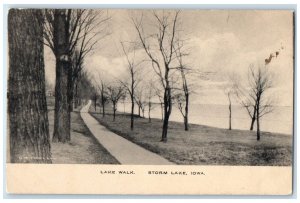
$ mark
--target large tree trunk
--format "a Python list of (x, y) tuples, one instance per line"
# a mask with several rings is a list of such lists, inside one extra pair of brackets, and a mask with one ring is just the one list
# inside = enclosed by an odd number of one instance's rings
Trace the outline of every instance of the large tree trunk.
[(51, 158), (47, 110), (45, 90), (44, 56), (43, 43), (43, 32), (42, 15), (41, 10), (25, 9), (21, 10), (17, 9), (10, 9), (8, 16), (8, 32), (9, 54), (9, 70), (8, 93), (8, 106), (10, 139), (10, 159), (11, 163), (52, 163)]
[(72, 112), (73, 111), (73, 107), (74, 91), (74, 86), (73, 82), (74, 82), (71, 76), (69, 74), (68, 79), (68, 96), (69, 108), (69, 112)]
[(161, 141), (163, 142), (167, 142), (167, 138), (168, 126), (169, 118), (171, 114), (172, 107), (171, 94), (171, 90), (169, 85), (169, 81), (167, 80), (168, 78), (168, 74), (166, 70), (166, 77), (165, 75), (166, 83), (166, 87), (164, 95), (164, 116), (163, 125), (162, 136)]
[(70, 74), (71, 68), (70, 59), (68, 51), (68, 35), (66, 19), (66, 14), (65, 9), (56, 9), (54, 15), (54, 42), (56, 62), (56, 75), (55, 98), (55, 106), (54, 127), (53, 142), (66, 142), (70, 141), (70, 115), (68, 97), (68, 90), (70, 86), (68, 83), (69, 80), (68, 77)]

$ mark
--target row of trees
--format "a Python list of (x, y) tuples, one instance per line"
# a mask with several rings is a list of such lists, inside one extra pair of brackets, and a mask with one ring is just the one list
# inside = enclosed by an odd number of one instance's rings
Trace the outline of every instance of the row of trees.
[[(143, 14), (138, 18), (131, 18), (138, 39), (132, 42), (127, 43), (121, 42), (122, 49), (126, 60), (129, 78), (122, 80), (118, 80), (120, 87), (123, 86), (130, 98), (131, 102), (131, 119), (130, 128), (134, 129), (134, 108), (136, 103), (139, 110), (139, 115), (144, 114), (145, 108), (148, 107), (149, 121), (151, 120), (150, 113), (153, 106), (151, 101), (155, 95), (160, 102), (162, 110), (163, 126), (161, 141), (166, 142), (167, 140), (168, 124), (174, 103), (178, 108), (183, 118), (185, 131), (189, 131), (188, 117), (190, 96), (192, 92), (191, 83), (188, 76), (198, 74), (200, 74), (187, 65), (186, 58), (189, 54), (186, 50), (185, 41), (181, 35), (182, 30), (180, 20), (180, 11), (172, 12), (165, 11), (160, 13), (154, 12), (146, 17), (151, 18), (151, 29), (144, 27), (145, 16)], [(229, 81), (224, 90), (228, 99), (229, 107), (229, 130), (232, 130), (232, 99), (237, 99), (247, 111), (251, 119), (251, 125), (250, 130), (253, 130), (255, 121), (257, 125), (257, 140), (260, 140), (260, 118), (273, 110), (274, 106), (271, 99), (267, 93), (272, 86), (272, 78), (266, 64), (265, 66), (254, 67), (250, 65), (248, 73), (248, 86), (241, 84), (237, 78), (230, 77)], [(155, 84), (151, 81), (148, 85), (141, 85), (141, 75), (146, 75), (141, 71), (141, 67), (145, 67), (145, 63), (151, 64), (152, 69), (157, 77)], [(146, 57), (140, 61), (136, 55), (136, 49), (143, 49)], [(100, 98), (105, 98), (103, 80), (100, 80)], [(103, 101), (109, 101), (106, 99), (100, 99)], [(101, 103), (103, 108), (105, 103)], [(149, 90), (146, 93), (144, 89)]]
[(157, 75), (163, 89), (164, 116), (161, 141), (167, 142), (167, 136), (169, 119), (172, 112), (172, 101), (171, 78), (171, 73), (170, 73), (173, 69), (177, 69), (177, 65), (174, 64), (175, 58), (175, 53), (177, 49), (176, 45), (179, 41), (179, 30), (177, 26), (178, 24), (179, 11), (176, 11), (174, 14), (170, 13), (164, 13), (160, 15), (154, 12), (153, 13), (153, 17), (156, 22), (153, 29), (153, 33), (145, 33), (144, 25), (143, 20), (143, 16), (139, 19), (132, 19), (135, 28), (138, 34), (139, 39), (142, 46), (146, 54), (151, 62), (152, 67), (154, 71)]
[[(229, 125), (228, 129), (232, 130), (232, 104), (234, 100), (240, 103), (242, 107), (244, 107), (248, 114), (251, 121), (250, 126), (250, 130), (254, 130), (254, 124), (256, 123), (257, 140), (260, 140), (260, 121), (263, 116), (274, 111), (274, 98), (270, 95), (270, 91), (273, 86), (272, 75), (266, 66), (261, 66), (255, 67), (252, 63), (249, 67), (247, 76), (248, 81), (245, 85), (240, 82), (239, 76), (233, 73), (227, 79), (228, 81), (223, 88), (225, 94), (228, 99), (229, 119)], [(138, 108), (138, 117), (145, 117), (144, 113), (147, 108), (149, 122), (151, 122), (151, 110), (156, 107), (159, 102), (162, 106), (164, 105), (161, 99), (163, 97), (160, 90), (155, 88), (155, 83), (151, 80), (147, 83), (145, 82), (134, 87), (132, 92), (127, 83), (121, 80), (116, 80), (113, 85), (109, 85), (109, 81), (107, 84), (101, 78), (98, 87), (98, 92), (95, 96), (95, 105), (98, 99), (102, 107), (102, 115), (105, 116), (105, 111), (104, 107), (108, 101), (112, 103), (114, 116), (112, 120), (115, 120), (115, 113), (117, 109), (116, 106), (122, 98), (124, 103), (128, 95), (131, 101), (131, 122), (130, 126), (133, 130), (134, 112), (134, 108), (136, 104)], [(183, 117), (185, 130), (188, 130), (188, 104), (187, 106), (190, 92), (185, 93), (185, 82), (182, 88), (183, 89), (173, 88), (172, 104), (176, 106)], [(163, 108), (161, 109), (162, 115), (162, 121), (163, 119)]]
[[(122, 50), (125, 56), (129, 75), (129, 79), (124, 80), (120, 79), (117, 81), (124, 87), (130, 98), (131, 102), (131, 121), (130, 125), (131, 131), (134, 127), (134, 107), (136, 103), (138, 106), (139, 114), (141, 110), (144, 117), (145, 107), (148, 107), (149, 121), (151, 121), (150, 113), (153, 108), (152, 99), (156, 94), (161, 102), (163, 121), (163, 127), (161, 141), (166, 142), (167, 138), (168, 125), (174, 101), (177, 101), (178, 106), (181, 111), (184, 118), (185, 130), (188, 130), (188, 114), (189, 96), (190, 92), (186, 76), (190, 70), (184, 65), (183, 57), (187, 55), (184, 51), (184, 40), (180, 38), (179, 17), (180, 11), (176, 11), (175, 13), (169, 12), (158, 13), (153, 12), (150, 17), (156, 22), (150, 32), (146, 33), (143, 24), (143, 15), (139, 18), (131, 18), (135, 30), (138, 36), (136, 41), (127, 43), (121, 42)], [(146, 93), (144, 89), (145, 85), (141, 87), (141, 68), (143, 66), (149, 61), (154, 72), (158, 78), (155, 85), (150, 81), (147, 88), (148, 92)], [(146, 59), (138, 60), (135, 54), (137, 49), (143, 49), (146, 55)], [(103, 88), (100, 91), (101, 99), (103, 95)], [(103, 87), (103, 83), (102, 79), (99, 86)]]
[[(80, 102), (80, 98), (90, 96), (78, 94), (86, 94), (77, 90), (82, 87), (91, 88), (90, 81), (83, 69), (84, 59), (98, 41), (107, 34), (105, 27), (105, 22), (109, 19), (104, 11), (100, 10), (70, 9), (52, 9), (48, 10), (34, 9), (10, 9), (8, 17), (9, 66), (8, 104), (10, 139), (10, 159), (12, 163), (26, 162), (51, 163), (50, 141), (45, 90), (44, 51), (44, 45), (48, 46), (52, 51), (56, 60), (55, 104), (55, 106), (53, 142), (66, 142), (70, 141), (70, 112), (72, 111), (73, 105), (77, 106)], [(75, 94), (76, 101), (72, 102)]]
[(43, 20), (44, 28), (44, 44), (52, 50), (56, 60), (56, 71), (55, 94), (55, 112), (54, 127), (53, 142), (66, 142), (70, 141), (70, 112), (72, 111), (73, 105), (74, 92), (77, 94), (76, 90), (81, 71), (83, 67), (83, 61), (86, 56), (94, 47), (101, 37), (105, 36), (105, 22), (109, 19), (102, 10), (70, 9), (49, 9), (44, 11), (44, 16)]
[(271, 89), (273, 86), (273, 76), (269, 70), (267, 66), (263, 66), (261, 65), (255, 66), (251, 64), (248, 69), (247, 78), (246, 82), (242, 83), (239, 76), (237, 74), (233, 73), (227, 76), (227, 81), (223, 87), (224, 93), (228, 99), (229, 119), (229, 125), (228, 129), (231, 130), (232, 128), (232, 106), (233, 100), (237, 101), (246, 111), (249, 116), (250, 120), (250, 130), (253, 131), (256, 122), (256, 128), (257, 140), (260, 140), (260, 122), (262, 117), (269, 113), (273, 112), (275, 103), (273, 95), (271, 93)]
[(153, 90), (153, 83), (151, 82), (148, 84), (141, 84), (133, 88), (132, 92), (130, 88), (123, 80), (118, 80), (104, 81), (100, 76), (98, 80), (94, 79), (95, 89), (96, 90), (93, 96), (93, 100), (95, 107), (94, 107), (96, 112), (96, 104), (99, 103), (101, 108), (100, 110), (104, 118), (106, 113), (105, 111), (105, 107), (109, 102), (112, 106), (113, 114), (113, 121), (115, 121), (115, 116), (117, 109), (118, 104), (121, 100), (125, 106), (126, 99), (130, 98), (131, 107), (130, 118), (131, 116), (130, 128), (134, 130), (134, 119), (135, 115), (134, 111), (136, 106), (138, 107), (138, 117), (145, 117), (145, 111), (147, 107), (148, 113), (148, 118), (151, 123), (151, 111), (155, 106), (154, 96), (157, 96)]
[(230, 113), (230, 124), (231, 122), (231, 107), (230, 94), (234, 94), (237, 99), (246, 110), (251, 120), (250, 130), (253, 130), (256, 121), (256, 128), (257, 140), (260, 140), (260, 121), (263, 116), (274, 111), (274, 100), (273, 95), (269, 94), (272, 87), (273, 87), (272, 76), (267, 66), (259, 66), (255, 67), (252, 63), (249, 67), (247, 77), (248, 75), (248, 83), (246, 87), (235, 81), (233, 88), (233, 91), (228, 92), (229, 103)]
[[(91, 89), (90, 84), (91, 80), (83, 70), (85, 57), (91, 52), (98, 41), (108, 34), (106, 30), (106, 22), (110, 19), (103, 10), (67, 9), (52, 9), (48, 10), (28, 9), (10, 9), (8, 17), (9, 69), (8, 107), (10, 123), (10, 152), (12, 162), (51, 162), (50, 143), (45, 90), (44, 45), (50, 47), (56, 59), (55, 108), (53, 142), (70, 142), (70, 111), (79, 105), (81, 96), (78, 88), (83, 87)], [(189, 103), (191, 91), (191, 84), (188, 78), (189, 74), (195, 73), (185, 62), (185, 58), (188, 54), (185, 48), (185, 41), (182, 36), (180, 16), (180, 11), (170, 12), (150, 12), (151, 28), (145, 28), (144, 14), (137, 18), (131, 17), (132, 24), (137, 36), (137, 40), (128, 44), (121, 43), (122, 49), (126, 59), (129, 76), (130, 80), (123, 80), (119, 79), (112, 83), (106, 83), (101, 74), (96, 82), (97, 86), (90, 92), (98, 91), (103, 114), (105, 117), (105, 104), (111, 100), (115, 119), (118, 101), (123, 98), (125, 92), (130, 96), (131, 104), (131, 117), (130, 128), (134, 129), (134, 107), (136, 103), (143, 113), (148, 106), (149, 121), (151, 121), (150, 113), (153, 106), (152, 98), (156, 95), (161, 104), (163, 121), (161, 141), (167, 142), (168, 125), (174, 103), (178, 107), (184, 119), (184, 126), (185, 130), (189, 129), (188, 121)], [(250, 88), (243, 88), (236, 84), (233, 92), (239, 99), (248, 112), (252, 120), (252, 127), (257, 122), (257, 139), (260, 140), (260, 118), (271, 111), (273, 106), (265, 97), (265, 92), (273, 86), (266, 67), (255, 70), (250, 67), (248, 77)], [(141, 67), (147, 67), (144, 63), (148, 63), (156, 76), (155, 83), (151, 81), (146, 89), (141, 84), (144, 72), (140, 71)], [(145, 56), (143, 60), (138, 61), (135, 55), (137, 49), (143, 50)], [(230, 104), (229, 108), (231, 113), (231, 90), (227, 93)], [(88, 92), (84, 97), (90, 96)]]

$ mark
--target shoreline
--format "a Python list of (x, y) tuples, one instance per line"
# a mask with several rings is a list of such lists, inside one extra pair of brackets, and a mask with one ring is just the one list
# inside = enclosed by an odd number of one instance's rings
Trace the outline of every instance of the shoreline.
[(112, 121), (112, 116), (107, 108), (106, 115), (103, 120), (101, 112), (95, 112), (91, 105), (89, 112), (98, 122), (109, 130), (134, 143), (165, 158), (170, 161), (180, 165), (219, 165), (262, 166), (290, 166), (292, 162), (292, 144), (293, 136), (279, 133), (275, 133), (261, 132), (261, 141), (256, 141), (256, 132), (254, 131), (233, 129), (231, 130), (203, 125), (195, 124), (190, 124), (190, 131), (184, 131), (182, 123), (174, 121), (169, 121), (168, 139), (167, 143), (160, 142), (162, 125), (161, 120), (153, 118), (151, 123), (148, 122), (148, 118), (135, 117), (134, 131), (130, 131), (130, 114), (117, 112), (115, 122)]
[[(226, 128), (218, 127), (209, 125), (201, 124), (190, 122), (189, 121), (189, 126), (197, 126), (202, 127), (213, 128), (223, 130), (229, 130)], [(293, 133), (291, 134), (283, 133), (279, 132), (275, 132), (265, 131), (261, 130), (261, 133), (272, 135), (276, 134), (277, 135), (289, 137), (293, 137)], [(125, 113), (118, 111), (116, 111), (116, 117), (119, 116), (130, 116), (130, 113), (126, 112)], [(256, 132), (256, 130), (252, 130), (254, 131), (244, 129), (232, 128), (231, 131), (235, 131), (252, 132)], [(178, 125), (184, 125), (184, 122), (169, 120), (169, 123), (174, 123)], [(148, 118), (146, 116), (144, 117), (134, 114), (134, 118), (143, 119), (148, 120)], [(151, 120), (162, 121), (162, 119), (154, 117), (151, 117)], [(91, 114), (98, 114), (102, 115), (102, 113), (98, 112), (94, 112)], [(106, 113), (106, 115), (114, 115), (111, 113)], [(91, 113), (90, 110), (89, 113)], [(92, 106), (91, 108), (93, 108)]]
[[(218, 128), (227, 129), (229, 120), (228, 119), (228, 109), (227, 105), (195, 104), (190, 106), (189, 119), (189, 123), (192, 124), (205, 125)], [(293, 131), (293, 111), (291, 107), (279, 107), (271, 113), (262, 118), (261, 123), (261, 130), (265, 132), (275, 133), (279, 133), (287, 135), (292, 135)], [(250, 126), (250, 118), (246, 111), (243, 107), (239, 106), (234, 106), (232, 112), (232, 127), (236, 129), (245, 130), (249, 130)], [(174, 107), (172, 113), (170, 117), (170, 121), (183, 122), (182, 116), (178, 109)], [(161, 119), (161, 114), (160, 107), (155, 107), (151, 112), (153, 118)], [(124, 111), (124, 107), (122, 103), (120, 103), (118, 108), (120, 113)], [(130, 107), (127, 102), (125, 105), (125, 112), (130, 113)], [(147, 109), (145, 109), (145, 115), (149, 116)], [(137, 114), (137, 109), (135, 109), (135, 114)]]

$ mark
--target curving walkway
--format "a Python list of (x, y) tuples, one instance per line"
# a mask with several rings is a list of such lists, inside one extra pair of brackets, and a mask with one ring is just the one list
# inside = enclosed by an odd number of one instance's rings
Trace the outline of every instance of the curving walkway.
[(99, 122), (88, 113), (89, 108), (91, 104), (91, 101), (89, 101), (88, 104), (81, 109), (80, 114), (85, 123), (89, 129), (99, 142), (122, 164), (146, 165), (169, 165), (173, 164), (173, 163), (156, 154), (145, 149), (139, 146), (116, 134), (110, 131), (99, 123)]

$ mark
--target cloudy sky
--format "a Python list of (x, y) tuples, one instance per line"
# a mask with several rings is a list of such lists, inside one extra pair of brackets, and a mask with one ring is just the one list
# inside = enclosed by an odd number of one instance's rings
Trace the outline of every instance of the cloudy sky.
[[(226, 98), (220, 86), (226, 82), (223, 76), (228, 73), (235, 72), (244, 78), (250, 64), (264, 64), (264, 60), (271, 54), (279, 50), (280, 52), (277, 58), (273, 58), (268, 67), (274, 75), (274, 89), (272, 90), (278, 98), (278, 105), (292, 106), (293, 96), (293, 25), (292, 12), (288, 11), (250, 11), (245, 10), (241, 11), (233, 10), (183, 10), (180, 14), (180, 20), (181, 36), (187, 40), (186, 42), (190, 55), (184, 60), (193, 68), (205, 72), (211, 72), (215, 73), (206, 80), (199, 79), (192, 81), (200, 87), (195, 91), (198, 93), (191, 97), (194, 103), (209, 103), (224, 104)], [(147, 18), (147, 11), (143, 10), (108, 10), (108, 13), (111, 17), (108, 27), (111, 34), (102, 40), (98, 42), (97, 46), (93, 52), (85, 59), (85, 68), (91, 75), (95, 75), (98, 70), (107, 74), (107, 77), (115, 77), (119, 78), (126, 74), (126, 70), (127, 66), (125, 57), (121, 50), (120, 41), (132, 41), (138, 38), (129, 16), (139, 17), (142, 11)], [(50, 51), (45, 49), (46, 57), (45, 63), (46, 67), (46, 76), (49, 81), (54, 83), (55, 73), (55, 68), (54, 57)], [(145, 20), (144, 24), (145, 30), (153, 30), (151, 18)], [(142, 49), (136, 51), (136, 55), (141, 58), (145, 56)], [(147, 68), (151, 69), (151, 65)]]

